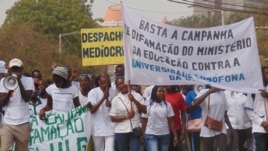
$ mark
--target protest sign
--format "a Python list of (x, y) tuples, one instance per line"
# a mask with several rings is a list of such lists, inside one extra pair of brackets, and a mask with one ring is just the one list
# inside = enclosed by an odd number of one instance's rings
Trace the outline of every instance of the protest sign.
[(150, 85), (161, 85), (196, 84), (205, 83), (219, 88), (245, 92), (256, 92), (260, 89), (263, 89), (263, 85), (255, 31), (254, 22), (252, 17), (236, 23), (228, 25), (209, 28), (203, 28), (197, 29), (177, 27), (162, 23), (155, 22), (138, 15), (122, 4), (123, 30), (123, 37), (124, 47), (125, 73), (126, 81), (130, 80), (131, 84)]
[(81, 29), (82, 54), (82, 65), (85, 66), (103, 65), (116, 64), (123, 64), (124, 60), (123, 56), (124, 56), (122, 36), (122, 27), (110, 27), (108, 28), (103, 28), (85, 29)]
[(40, 120), (38, 116), (31, 116), (31, 121), (32, 129), (29, 143), (29, 147), (28, 151), (86, 151), (88, 142), (91, 134), (91, 125), (90, 114), (86, 105), (83, 105), (71, 110), (71, 111), (64, 113), (60, 113), (50, 114), (45, 121)]

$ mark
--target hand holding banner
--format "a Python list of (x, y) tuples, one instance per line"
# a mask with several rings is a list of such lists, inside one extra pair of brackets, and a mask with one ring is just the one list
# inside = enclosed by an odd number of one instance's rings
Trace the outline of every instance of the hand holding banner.
[(209, 84), (215, 87), (236, 91), (251, 93), (256, 92), (263, 87), (262, 77), (255, 32), (254, 22), (252, 17), (236, 23), (228, 25), (216, 27), (195, 29), (178, 27), (152, 21), (139, 16), (123, 5), (122, 5), (123, 27), (124, 54), (125, 70), (125, 80), (131, 80), (132, 84), (145, 85), (162, 85)]

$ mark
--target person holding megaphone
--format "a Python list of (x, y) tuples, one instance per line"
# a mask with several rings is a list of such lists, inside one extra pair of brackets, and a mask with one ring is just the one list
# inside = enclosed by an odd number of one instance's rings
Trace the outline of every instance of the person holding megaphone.
[[(21, 60), (17, 58), (15, 58), (9, 61), (8, 72), (11, 76), (1, 79), (0, 86), (0, 105), (5, 107), (5, 114), (3, 120), (3, 125), (0, 133), (1, 139), (1, 149), (4, 151), (11, 150), (28, 150), (28, 144), (30, 137), (31, 128), (30, 123), (30, 115), (29, 108), (27, 103), (30, 99), (30, 97), (35, 88), (34, 87), (34, 82), (31, 77), (27, 77), (22, 75), (23, 68), (23, 64)], [(15, 148), (13, 149), (13, 145)]]

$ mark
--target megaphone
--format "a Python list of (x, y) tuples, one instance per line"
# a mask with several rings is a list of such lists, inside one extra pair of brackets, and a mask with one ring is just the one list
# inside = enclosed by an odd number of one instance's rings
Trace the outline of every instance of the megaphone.
[(194, 88), (194, 92), (197, 94), (202, 90), (206, 88), (205, 85), (195, 85)]
[(9, 76), (5, 78), (4, 77), (3, 85), (6, 89), (11, 90), (15, 90), (18, 86), (18, 82), (17, 77), (13, 76)]

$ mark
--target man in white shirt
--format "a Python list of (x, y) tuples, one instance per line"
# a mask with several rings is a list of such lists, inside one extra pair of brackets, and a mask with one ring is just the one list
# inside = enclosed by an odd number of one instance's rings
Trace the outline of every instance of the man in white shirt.
[(5, 87), (3, 82), (5, 78), (2, 79), (0, 83), (0, 105), (5, 106), (5, 113), (3, 121), (3, 126), (0, 133), (1, 139), (1, 149), (4, 151), (8, 150), (12, 150), (14, 142), (15, 144), (15, 151), (19, 150), (26, 151), (28, 150), (28, 144), (30, 137), (31, 128), (30, 123), (30, 114), (28, 106), (27, 101), (29, 101), (31, 95), (34, 90), (34, 83), (32, 77), (26, 77), (22, 75), (23, 68), (23, 64), (20, 59), (14, 58), (9, 63), (9, 70), (8, 68), (9, 73), (17, 78), (18, 87), (13, 90), (9, 90)]
[(90, 110), (92, 114), (92, 133), (95, 151), (113, 151), (114, 149), (114, 124), (111, 120), (109, 114), (111, 105), (111, 101), (115, 95), (115, 91), (111, 88), (109, 87), (110, 83), (109, 75), (105, 74), (101, 74), (99, 78), (98, 79), (99, 87), (97, 87), (91, 90), (88, 95), (88, 100), (91, 104), (92, 106)]
[[(114, 75), (115, 73), (115, 78), (119, 76), (124, 76), (124, 65), (122, 64), (117, 65), (115, 66), (115, 70)], [(115, 82), (112, 82), (111, 84), (111, 88), (114, 90), (116, 90), (116, 87)]]
[(267, 94), (268, 87), (268, 67), (262, 67), (262, 71), (264, 86), (265, 89), (259, 91), (261, 92), (254, 95), (256, 96), (252, 97), (252, 95), (246, 95), (248, 96), (248, 100), (245, 105), (245, 109), (249, 117), (252, 121), (252, 132), (255, 140), (256, 146), (256, 151), (267, 151), (268, 149), (268, 122), (267, 107), (268, 101), (267, 103), (268, 93)]

